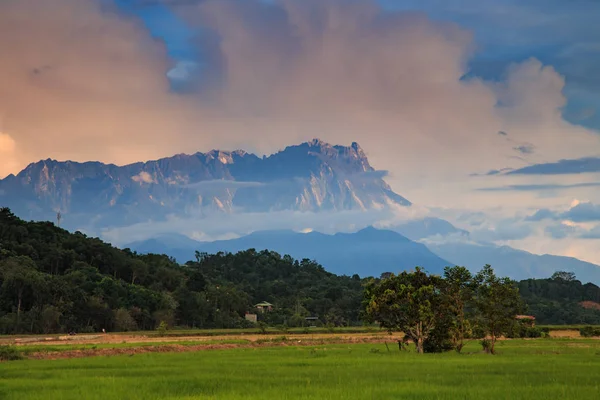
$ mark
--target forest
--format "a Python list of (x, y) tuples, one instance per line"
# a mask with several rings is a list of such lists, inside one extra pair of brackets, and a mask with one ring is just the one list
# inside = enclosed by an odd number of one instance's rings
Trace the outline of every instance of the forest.
[[(172, 328), (234, 328), (255, 326), (244, 318), (246, 313), (254, 313), (268, 326), (304, 326), (307, 317), (316, 317), (309, 324), (336, 326), (352, 326), (366, 323), (363, 304), (365, 289), (383, 277), (338, 276), (328, 272), (314, 260), (299, 260), (267, 250), (259, 251), (251, 249), (237, 253), (196, 254), (195, 259), (181, 265), (165, 255), (137, 254), (127, 249), (119, 249), (80, 232), (71, 233), (50, 222), (26, 222), (17, 217), (7, 207), (0, 210), (0, 334), (119, 331), (151, 330), (163, 323)], [(528, 313), (535, 315), (539, 324), (600, 324), (600, 311), (592, 306), (600, 302), (600, 288), (590, 283), (584, 285), (568, 272), (558, 272), (548, 279), (533, 279), (515, 283)], [(253, 306), (264, 301), (274, 304), (271, 312), (262, 313)]]

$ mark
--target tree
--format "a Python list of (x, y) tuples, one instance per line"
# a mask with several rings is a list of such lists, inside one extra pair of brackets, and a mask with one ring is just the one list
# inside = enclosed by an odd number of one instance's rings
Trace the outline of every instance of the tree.
[(42, 275), (36, 270), (34, 262), (28, 257), (23, 256), (11, 257), (5, 260), (0, 263), (0, 273), (3, 282), (1, 288), (3, 293), (12, 294), (17, 306), (15, 329), (19, 329), (25, 290), (29, 288), (30, 290), (35, 291), (36, 287), (42, 282)]
[(494, 271), (490, 265), (486, 265), (474, 278), (475, 286), (475, 304), (477, 312), (477, 318), (486, 335), (491, 337), (490, 348), (485, 350), (495, 355), (495, 344), (498, 337), (509, 333), (515, 322), (515, 317), (524, 307), (515, 283), (508, 278), (500, 278), (495, 275)]
[(392, 274), (387, 278), (377, 281), (373, 280), (366, 286), (363, 303), (368, 321), (378, 321), (380, 326), (390, 331), (401, 331), (408, 335), (415, 344), (418, 353), (424, 353), (424, 343), (428, 338), (435, 327), (441, 309), (442, 301), (441, 288), (442, 282), (440, 277), (427, 275), (421, 268), (417, 267), (413, 272), (403, 272), (397, 275)]
[(143, 261), (139, 260), (134, 260), (131, 267), (132, 273), (132, 277), (131, 284), (135, 284), (137, 278), (138, 279), (144, 279), (148, 273), (148, 266)]
[(575, 273), (571, 272), (561, 271), (556, 271), (551, 277), (550, 279), (555, 280), (569, 282), (573, 282), (577, 279)]
[(451, 321), (450, 333), (455, 349), (460, 353), (464, 345), (465, 338), (469, 335), (471, 325), (467, 317), (467, 308), (472, 306), (473, 292), (473, 275), (464, 267), (456, 266), (454, 267), (446, 267), (444, 270), (444, 278), (445, 284), (444, 289), (445, 298)]
[(119, 332), (134, 331), (138, 329), (137, 323), (128, 310), (123, 308), (114, 311), (114, 324), (115, 330)]

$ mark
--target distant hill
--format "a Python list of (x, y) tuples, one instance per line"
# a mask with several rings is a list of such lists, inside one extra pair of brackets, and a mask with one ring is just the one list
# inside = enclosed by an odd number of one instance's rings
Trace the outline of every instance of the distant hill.
[(519, 282), (519, 290), (529, 309), (528, 313), (535, 316), (538, 323), (547, 324), (600, 324), (600, 287), (591, 283), (584, 284), (575, 276), (567, 275), (565, 280), (562, 274), (557, 274), (549, 279), (530, 279)]
[(582, 282), (592, 282), (600, 285), (600, 266), (569, 257), (549, 255), (538, 255), (506, 246), (497, 246), (489, 244), (456, 243), (438, 244), (428, 243), (428, 247), (436, 254), (443, 258), (450, 259), (473, 270), (479, 269), (486, 264), (491, 264), (499, 274), (517, 280), (533, 278), (545, 278), (557, 271), (573, 271)]
[(439, 218), (427, 217), (425, 218), (409, 221), (396, 226), (391, 229), (413, 240), (418, 240), (439, 235), (443, 237), (453, 234), (458, 234), (467, 237), (469, 236), (469, 232), (465, 230), (457, 228), (449, 222)]
[(416, 266), (423, 266), (428, 272), (441, 274), (445, 266), (454, 264), (432, 253), (425, 245), (415, 242), (396, 232), (369, 227), (354, 233), (340, 233), (329, 235), (316, 232), (300, 233), (286, 230), (278, 231), (261, 231), (236, 239), (211, 242), (190, 242), (189, 238), (178, 239), (179, 235), (171, 236), (164, 236), (124, 246), (139, 252), (149, 252), (164, 253), (176, 258), (181, 263), (193, 258), (196, 250), (212, 254), (220, 251), (235, 252), (253, 248), (257, 250), (268, 249), (300, 259), (306, 258), (315, 260), (331, 272), (337, 274), (368, 276), (378, 276), (384, 272), (395, 272), (412, 269)]
[(252, 251), (204, 256), (200, 263), (177, 264), (165, 255), (142, 255), (118, 249), (98, 239), (79, 233), (71, 233), (48, 222), (24, 222), (6, 208), (0, 208), (0, 334), (48, 334), (58, 332), (85, 332), (141, 330), (153, 330), (163, 321), (169, 325), (202, 328), (236, 328), (254, 326), (244, 318), (246, 312), (255, 311), (254, 305), (265, 300), (275, 305), (275, 311), (258, 317), (272, 326), (288, 323), (292, 326), (301, 326), (305, 316), (317, 316), (320, 323), (330, 322), (340, 325), (361, 325), (360, 310), (364, 282), (356, 277), (338, 276), (328, 272), (320, 265), (309, 260), (295, 260), (270, 251)]

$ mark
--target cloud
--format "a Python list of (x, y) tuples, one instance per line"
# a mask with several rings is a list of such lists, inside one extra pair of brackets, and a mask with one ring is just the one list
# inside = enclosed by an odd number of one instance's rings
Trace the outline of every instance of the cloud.
[(528, 237), (533, 233), (533, 229), (529, 224), (525, 224), (520, 221), (513, 219), (505, 219), (497, 222), (492, 227), (483, 227), (479, 229), (472, 230), (470, 233), (470, 237), (477, 241), (486, 242), (504, 242), (510, 240), (520, 240)]
[(148, 184), (157, 183), (153, 176), (147, 172), (143, 171), (140, 172), (140, 173), (132, 177), (131, 179), (136, 182), (141, 183), (146, 183)]
[(570, 221), (574, 223), (583, 223), (600, 221), (600, 205), (589, 202), (580, 202), (575, 199), (567, 211), (562, 212), (545, 209), (541, 209), (537, 211), (532, 215), (525, 218), (526, 221), (535, 222), (546, 220), (563, 220)]
[(539, 210), (538, 210), (532, 215), (525, 218), (525, 221), (536, 222), (541, 221), (547, 219), (551, 219), (555, 217), (555, 212), (552, 211), (548, 209), (541, 209)]
[(600, 239), (600, 225), (598, 225), (593, 228), (581, 234), (579, 237), (583, 239)]
[[(316, 136), (335, 144), (361, 142), (375, 168), (391, 172), (385, 177), (396, 191), (419, 204), (476, 210), (501, 203), (501, 214), (531, 204), (533, 196), (474, 191), (479, 183), (467, 178), (472, 171), (515, 169), (556, 160), (597, 157), (600, 139), (596, 132), (565, 122), (561, 112), (565, 105), (565, 78), (552, 67), (533, 58), (511, 64), (499, 79), (467, 77), (478, 43), (471, 30), (418, 12), (388, 12), (374, 1), (310, 0), (241, 1), (225, 0), (169, 4), (193, 32), (199, 32), (194, 43), (196, 53), (202, 54), (200, 73), (189, 64), (171, 60), (162, 42), (153, 39), (138, 19), (100, 8), (100, 0), (0, 0), (0, 48), (4, 49), (0, 75), (12, 78), (0, 80), (0, 114), (4, 115), (4, 128), (15, 142), (17, 164), (6, 173), (41, 158), (106, 161), (121, 164), (198, 150), (242, 148), (265, 154)], [(189, 84), (186, 94), (173, 92), (167, 71)], [(499, 227), (495, 237), (507, 237), (508, 227)], [(533, 24), (532, 18), (520, 18), (521, 24)], [(482, 229), (494, 230), (482, 222)]]
[(581, 182), (583, 183), (563, 184), (519, 184), (494, 187), (480, 188), (476, 190), (483, 191), (549, 191), (573, 189), (600, 187), (600, 182)]
[(183, 185), (181, 186), (189, 189), (208, 190), (236, 189), (242, 188), (255, 187), (265, 186), (267, 184), (260, 182), (248, 182), (228, 180), (211, 180), (209, 181), (203, 181), (190, 184)]
[(514, 151), (515, 150), (520, 153), (525, 155), (527, 154), (531, 154), (534, 152), (535, 148), (536, 147), (531, 144), (525, 144), (521, 145), (514, 147)]
[(173, 150), (179, 134), (196, 121), (191, 107), (180, 97), (169, 92), (169, 83), (165, 73), (171, 66), (163, 44), (152, 39), (139, 21), (123, 17), (99, 0), (5, 0), (0, 3), (0, 46), (3, 50), (0, 76), (6, 77), (0, 80), (0, 114), (4, 116), (3, 127), (13, 138), (20, 153), (13, 167), (0, 173), (16, 172), (30, 162), (50, 157), (60, 159), (115, 161), (121, 163), (157, 157), (165, 151)]
[(600, 157), (585, 157), (587, 158), (575, 159), (566, 159), (555, 162), (538, 164), (533, 165), (512, 171), (508, 172), (509, 175), (551, 175), (576, 174), (600, 172)]
[(2, 161), (0, 164), (0, 176), (4, 176), (15, 171), (15, 169), (18, 165), (16, 148), (16, 144), (13, 138), (7, 134), (0, 132), (0, 158)]
[(563, 239), (570, 236), (574, 235), (579, 229), (575, 226), (561, 223), (556, 225), (551, 225), (545, 228), (545, 233), (549, 236), (555, 239)]
[(428, 210), (417, 207), (400, 207), (390, 210), (319, 212), (307, 212), (285, 211), (230, 214), (224, 214), (218, 213), (200, 216), (189, 216), (185, 218), (170, 217), (165, 221), (154, 221), (136, 224), (121, 228), (110, 228), (99, 233), (102, 238), (116, 244), (121, 245), (140, 240), (144, 240), (164, 233), (175, 232), (207, 241), (243, 236), (256, 231), (287, 229), (299, 231), (310, 229), (324, 233), (347, 232), (353, 232), (372, 225), (382, 229), (428, 214)]
[(569, 209), (567, 212), (560, 214), (560, 218), (567, 219), (574, 222), (579, 222), (600, 221), (600, 206), (589, 202), (584, 203), (580, 203)]

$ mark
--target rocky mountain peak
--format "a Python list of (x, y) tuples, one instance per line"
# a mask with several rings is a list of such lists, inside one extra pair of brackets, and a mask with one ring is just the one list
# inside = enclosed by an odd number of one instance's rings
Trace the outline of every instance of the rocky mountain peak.
[(392, 191), (380, 174), (367, 173), (374, 171), (364, 152), (355, 141), (349, 146), (332, 145), (319, 139), (314, 139), (261, 158), (242, 150), (230, 151), (217, 150), (189, 155), (182, 154), (153, 161), (140, 162), (123, 166), (93, 162), (63, 162), (47, 159), (30, 165), (16, 177), (0, 180), (0, 202), (12, 208), (28, 219), (53, 219), (57, 210), (61, 211), (65, 221), (89, 221), (97, 227), (106, 227), (176, 216), (183, 217), (219, 212), (263, 212), (288, 210), (317, 212), (321, 211), (381, 209), (399, 205), (410, 206), (410, 202)]

